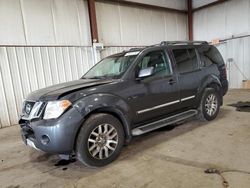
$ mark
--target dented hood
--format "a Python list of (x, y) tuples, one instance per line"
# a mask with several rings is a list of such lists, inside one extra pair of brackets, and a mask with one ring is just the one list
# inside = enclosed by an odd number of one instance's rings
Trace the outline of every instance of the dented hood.
[(107, 84), (113, 82), (112, 80), (106, 80), (86, 79), (79, 79), (81, 80), (77, 80), (63, 83), (55, 85), (41, 89), (35, 91), (29, 94), (26, 100), (35, 101), (42, 101), (55, 100), (59, 99), (64, 96), (73, 92), (96, 86), (101, 85)]

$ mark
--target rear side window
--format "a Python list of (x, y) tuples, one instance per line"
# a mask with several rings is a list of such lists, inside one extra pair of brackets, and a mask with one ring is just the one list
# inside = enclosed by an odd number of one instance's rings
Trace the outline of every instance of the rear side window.
[(184, 73), (193, 71), (198, 69), (198, 61), (195, 49), (193, 48), (191, 49), (173, 49), (174, 58), (175, 58), (177, 66), (179, 73)]
[(213, 64), (217, 64), (219, 66), (224, 65), (224, 61), (220, 53), (216, 47), (212, 46), (200, 46), (199, 48), (198, 46), (198, 51), (200, 55), (201, 59), (202, 62), (204, 66), (209, 66)]

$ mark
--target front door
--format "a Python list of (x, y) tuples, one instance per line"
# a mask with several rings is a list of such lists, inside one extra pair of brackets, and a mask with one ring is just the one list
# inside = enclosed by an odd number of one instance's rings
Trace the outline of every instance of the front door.
[[(135, 116), (134, 122), (139, 123), (143, 121), (150, 121), (154, 118), (167, 115), (167, 114), (176, 110), (179, 102), (179, 94), (178, 81), (176, 75), (173, 71), (171, 64), (165, 50), (154, 50), (156, 51), (151, 51), (143, 55), (135, 67), (134, 92), (133, 96), (131, 98), (130, 104), (133, 109)], [(150, 67), (154, 67), (154, 73), (150, 76), (142, 79), (138, 79), (138, 74), (140, 70)]]

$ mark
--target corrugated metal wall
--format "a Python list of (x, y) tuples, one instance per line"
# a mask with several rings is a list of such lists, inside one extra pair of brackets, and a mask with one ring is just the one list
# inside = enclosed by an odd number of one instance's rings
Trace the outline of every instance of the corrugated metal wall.
[(164, 7), (176, 9), (181, 10), (187, 10), (187, 1), (185, 0), (127, 0), (130, 1), (141, 3), (145, 3), (146, 4), (159, 6)]
[(192, 0), (193, 5), (193, 9), (206, 5), (212, 3), (216, 1), (219, 1), (217, 0)]
[(3, 45), (64, 45), (75, 45), (80, 46), (91, 45), (88, 12), (86, 0), (0, 0), (0, 44)]
[(0, 5), (0, 102), (1, 106), (0, 111), (0, 127), (12, 125), (17, 123), (18, 117), (22, 104), (22, 100), (32, 91), (51, 85), (79, 78), (87, 70), (93, 65), (95, 53), (91, 45), (89, 22), (87, 4), (86, 0), (44, 0), (40, 1), (30, 0), (1, 0)]
[[(194, 12), (194, 40), (205, 40), (210, 41), (217, 38), (220, 39), (225, 39), (234, 38), (238, 36), (244, 36), (250, 34), (250, 0), (231, 0), (224, 3), (201, 10)], [(228, 71), (230, 83), (230, 88), (241, 88), (242, 84), (242, 80), (250, 79), (250, 42), (249, 37), (244, 37), (236, 39), (232, 40), (229, 40), (222, 44), (218, 45), (218, 47), (222, 53), (225, 60), (228, 65)], [(230, 59), (230, 62), (227, 60)]]
[(164, 40), (187, 40), (187, 17), (185, 14), (163, 11), (146, 9), (146, 8), (126, 6), (124, 5), (119, 5), (119, 3), (96, 2), (97, 18), (99, 40), (107, 46), (127, 46), (150, 45), (160, 42)]
[(250, 80), (250, 37), (243, 37), (245, 38), (240, 38), (226, 41), (217, 46), (224, 58), (226, 65), (227, 65), (229, 85), (230, 88), (241, 88), (242, 86), (242, 81), (245, 80)]
[(94, 52), (92, 47), (26, 47), (0, 47), (0, 102), (1, 106), (0, 111), (0, 126), (3, 127), (16, 124), (18, 119), (18, 115), (20, 114), (21, 106), (23, 99), (32, 91), (55, 84), (67, 81), (78, 79), (83, 75), (86, 70), (93, 66)]

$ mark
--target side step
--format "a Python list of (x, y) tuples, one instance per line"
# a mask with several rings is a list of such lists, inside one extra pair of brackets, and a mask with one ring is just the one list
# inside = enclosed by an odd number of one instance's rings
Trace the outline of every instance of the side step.
[(132, 134), (133, 136), (137, 136), (163, 127), (171, 124), (176, 123), (183, 120), (187, 119), (198, 114), (198, 111), (196, 110), (190, 110), (183, 112), (163, 119), (144, 125), (143, 125), (132, 130)]

